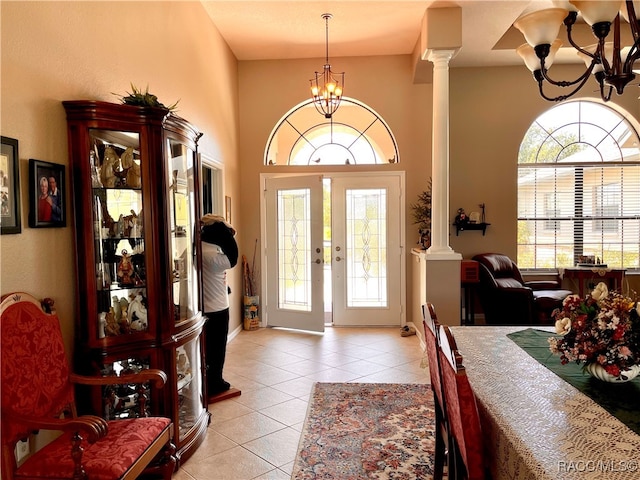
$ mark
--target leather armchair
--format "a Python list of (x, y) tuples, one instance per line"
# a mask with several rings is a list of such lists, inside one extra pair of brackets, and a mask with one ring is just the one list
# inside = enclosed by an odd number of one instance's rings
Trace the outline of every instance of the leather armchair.
[(479, 299), (485, 315), (485, 322), (489, 325), (531, 325), (540, 324), (547, 325), (552, 324), (553, 320), (551, 316), (554, 309), (561, 308), (563, 299), (574, 293), (569, 290), (562, 289), (559, 275), (556, 279), (545, 281), (533, 281), (525, 282), (518, 267), (508, 256), (497, 253), (485, 253), (472, 257), (479, 263), (480, 275), (480, 281), (478, 289)]

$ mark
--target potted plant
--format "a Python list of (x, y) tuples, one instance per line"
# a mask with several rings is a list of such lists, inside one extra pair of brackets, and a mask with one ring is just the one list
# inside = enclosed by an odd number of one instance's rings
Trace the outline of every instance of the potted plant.
[(426, 190), (419, 194), (417, 202), (410, 205), (413, 212), (413, 223), (419, 225), (419, 239), (418, 243), (422, 249), (426, 249), (430, 246), (431, 224), (432, 185), (432, 179), (429, 178), (427, 190)]

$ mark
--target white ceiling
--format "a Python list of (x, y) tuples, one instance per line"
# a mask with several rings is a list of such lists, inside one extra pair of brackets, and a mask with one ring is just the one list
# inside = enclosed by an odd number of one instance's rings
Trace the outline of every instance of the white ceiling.
[[(201, 0), (209, 15), (238, 60), (292, 59), (297, 58), (323, 58), (325, 54), (325, 22), (321, 15), (329, 12), (334, 16), (329, 21), (329, 57), (411, 54), (419, 38), (422, 19), (427, 8), (458, 6), (462, 7), (462, 48), (451, 63), (452, 67), (498, 65), (524, 65), (513, 49), (525, 40), (511, 25), (523, 12), (550, 5), (548, 0), (517, 1), (513, 0), (402, 1), (324, 0), (273, 1), (247, 0)], [(560, 53), (556, 61), (564, 61)], [(574, 51), (571, 58), (577, 59)]]

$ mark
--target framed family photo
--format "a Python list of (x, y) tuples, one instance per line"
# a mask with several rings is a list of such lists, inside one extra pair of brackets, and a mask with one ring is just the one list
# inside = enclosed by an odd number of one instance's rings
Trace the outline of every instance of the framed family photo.
[(20, 194), (18, 140), (2, 136), (1, 141), (0, 164), (0, 197), (1, 201), (0, 214), (0, 226), (1, 234), (17, 234), (21, 232)]
[(29, 196), (30, 200), (29, 219), (29, 226), (33, 228), (60, 227), (66, 226), (66, 214), (64, 194), (66, 190), (64, 165), (51, 163), (34, 159), (29, 159)]

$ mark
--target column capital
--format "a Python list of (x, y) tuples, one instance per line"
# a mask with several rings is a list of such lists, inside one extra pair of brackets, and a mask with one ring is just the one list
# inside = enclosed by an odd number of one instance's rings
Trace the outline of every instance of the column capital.
[(435, 65), (444, 63), (448, 64), (451, 59), (458, 53), (458, 49), (450, 50), (452, 49), (443, 50), (445, 49), (439, 50), (432, 49), (425, 52), (425, 59), (431, 62)]

